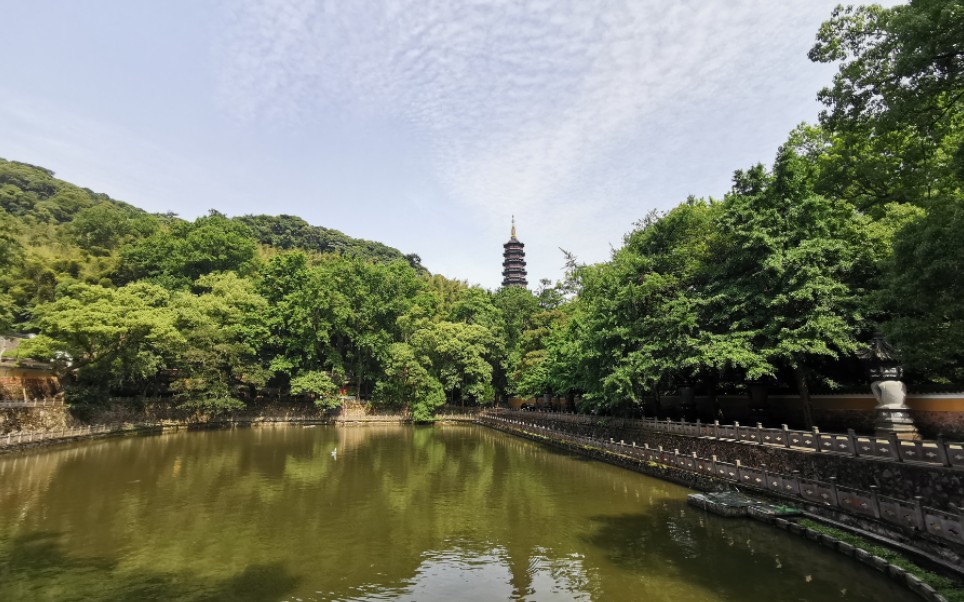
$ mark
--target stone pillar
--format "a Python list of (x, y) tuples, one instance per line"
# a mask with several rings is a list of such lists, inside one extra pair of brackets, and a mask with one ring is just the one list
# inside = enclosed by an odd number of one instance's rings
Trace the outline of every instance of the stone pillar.
[(920, 437), (911, 417), (906, 401), (907, 389), (903, 382), (899, 380), (878, 380), (871, 383), (871, 389), (877, 401), (875, 425), (875, 434), (879, 436), (886, 436), (893, 433), (900, 439), (916, 439)]

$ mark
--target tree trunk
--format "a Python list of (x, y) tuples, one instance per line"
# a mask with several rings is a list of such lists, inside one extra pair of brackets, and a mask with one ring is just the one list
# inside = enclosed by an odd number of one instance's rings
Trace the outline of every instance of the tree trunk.
[(812, 429), (814, 425), (812, 416), (810, 394), (807, 379), (807, 372), (802, 362), (797, 362), (794, 371), (798, 388), (798, 392), (800, 396), (803, 408), (803, 415), (806, 429)]

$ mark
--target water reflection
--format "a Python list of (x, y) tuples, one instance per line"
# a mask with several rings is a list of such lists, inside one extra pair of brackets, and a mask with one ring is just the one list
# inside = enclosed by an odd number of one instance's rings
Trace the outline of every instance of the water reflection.
[(693, 600), (897, 600), (912, 599), (864, 568), (844, 561), (821, 547), (751, 523), (718, 519), (685, 506), (685, 489), (607, 465), (553, 452), (530, 442), (476, 426), (429, 427), (367, 426), (363, 427), (270, 428), (186, 433), (102, 441), (0, 459), (0, 599), (63, 598), (108, 600), (142, 597), (181, 599), (370, 599)]

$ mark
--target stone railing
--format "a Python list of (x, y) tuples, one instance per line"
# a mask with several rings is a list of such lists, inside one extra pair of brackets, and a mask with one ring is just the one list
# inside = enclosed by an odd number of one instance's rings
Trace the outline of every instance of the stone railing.
[(180, 426), (182, 425), (157, 422), (133, 424), (124, 423), (89, 425), (85, 427), (63, 428), (56, 430), (37, 432), (22, 431), (12, 432), (0, 436), (0, 448), (13, 447), (38, 443), (98, 436), (158, 429), (168, 426)]
[[(31, 444), (109, 435), (160, 430), (167, 428), (198, 427), (220, 427), (238, 425), (265, 424), (333, 424), (349, 422), (354, 423), (395, 423), (409, 421), (410, 417), (406, 415), (377, 415), (342, 418), (337, 416), (313, 415), (296, 415), (274, 416), (258, 414), (246, 415), (238, 415), (202, 421), (169, 420), (89, 425), (83, 427), (63, 428), (40, 432), (18, 431), (0, 435), (0, 448), (15, 447)], [(440, 414), (434, 417), (436, 422), (475, 422), (478, 418), (478, 412)]]
[[(629, 442), (580, 436), (561, 432), (545, 425), (527, 421), (513, 413), (488, 412), (481, 418), (482, 422), (535, 436), (563, 442), (576, 446), (594, 448), (642, 462), (671, 467), (687, 472), (699, 474), (796, 500), (832, 507), (845, 512), (879, 520), (901, 527), (928, 533), (933, 536), (958, 545), (964, 545), (964, 508), (958, 508), (955, 514), (923, 506), (920, 496), (911, 501), (879, 495), (874, 487), (868, 491), (836, 485), (836, 479), (831, 477), (828, 482), (769, 471), (765, 465), (753, 467), (742, 464), (739, 460), (733, 463), (721, 461), (715, 455), (710, 458), (699, 458), (695, 452), (690, 455), (680, 454), (678, 450), (670, 451)], [(560, 418), (559, 414), (552, 414), (553, 419)]]
[[(785, 425), (781, 428), (765, 428), (761, 425), (751, 426), (741, 425), (737, 422), (730, 424), (691, 422), (651, 419), (625, 419), (578, 414), (558, 413), (546, 413), (554, 421), (590, 425), (604, 423), (611, 426), (634, 427), (654, 432), (695, 437), (710, 437), (723, 440), (730, 440), (753, 444), (846, 455), (856, 457), (899, 462), (916, 462), (964, 470), (964, 443), (942, 440), (900, 440), (894, 435), (888, 436), (858, 435), (852, 430), (844, 434), (822, 433), (815, 427), (812, 431), (790, 430)], [(526, 416), (526, 412), (509, 411), (502, 414), (521, 419)], [(534, 416), (543, 415), (537, 411)]]
[(46, 399), (32, 400), (12, 400), (0, 401), (0, 408), (27, 408), (50, 407), (60, 407), (64, 406), (64, 400), (61, 398), (44, 398)]

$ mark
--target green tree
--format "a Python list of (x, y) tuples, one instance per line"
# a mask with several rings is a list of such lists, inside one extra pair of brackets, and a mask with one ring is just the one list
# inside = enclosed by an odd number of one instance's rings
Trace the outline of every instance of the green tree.
[(0, 269), (5, 269), (23, 256), (23, 249), (16, 235), (17, 224), (12, 218), (0, 213)]
[(807, 163), (785, 146), (777, 157), (771, 182), (757, 195), (730, 194), (718, 223), (720, 244), (713, 254), (723, 258), (707, 289), (711, 323), (715, 333), (741, 333), (750, 344), (747, 377), (754, 378), (767, 374), (774, 375), (780, 366), (792, 368), (804, 405), (805, 421), (811, 426), (809, 386), (813, 361), (818, 357), (837, 358), (858, 348), (858, 336), (868, 327), (860, 310), (859, 293), (873, 272), (868, 251), (866, 220), (851, 205), (813, 194)]
[(253, 283), (230, 272), (206, 275), (194, 284), (200, 295), (184, 291), (174, 294), (172, 308), (175, 313), (175, 327), (185, 337), (184, 345), (176, 354), (177, 377), (170, 386), (181, 400), (183, 406), (207, 410), (239, 409), (244, 404), (238, 397), (245, 392), (250, 393), (264, 386), (268, 376), (258, 357), (259, 346), (266, 336), (264, 314), (267, 303), (256, 291)]
[(300, 251), (276, 256), (269, 260), (263, 269), (259, 289), (268, 304), (264, 313), (266, 332), (263, 351), (272, 371), (288, 381), (310, 373), (327, 371), (330, 379), (339, 387), (343, 384), (345, 373), (344, 359), (334, 344), (336, 314), (344, 311), (344, 303), (333, 286), (326, 270), (309, 265), (308, 256)]
[(445, 393), (440, 382), (431, 375), (416, 355), (412, 347), (405, 343), (392, 343), (386, 353), (383, 378), (376, 385), (373, 397), (375, 401), (395, 407), (402, 407), (406, 405), (410, 408), (413, 420), (417, 422), (426, 422), (431, 420), (436, 410), (445, 403)]
[(401, 339), (399, 319), (407, 313), (422, 285), (416, 272), (403, 260), (381, 263), (358, 258), (329, 256), (319, 269), (323, 270), (336, 294), (332, 308), (332, 345), (348, 373), (353, 374), (358, 398), (371, 391), (381, 369), (381, 363), (390, 344)]
[(199, 218), (192, 223), (177, 222), (172, 225), (170, 231), (161, 230), (150, 236), (122, 248), (119, 278), (125, 282), (147, 279), (170, 288), (185, 288), (203, 275), (215, 272), (233, 271), (243, 273), (251, 271), (256, 258), (256, 243), (247, 227), (213, 211), (207, 216)]
[(185, 342), (184, 336), (175, 326), (175, 315), (170, 306), (170, 295), (165, 289), (145, 283), (135, 283), (118, 289), (82, 284), (65, 287), (55, 301), (36, 306), (36, 321), (40, 329), (40, 335), (23, 343), (19, 351), (22, 356), (52, 361), (64, 381), (109, 391), (145, 393), (160, 370), (170, 365), (170, 358)]
[(829, 137), (837, 191), (862, 207), (893, 202), (917, 202), (934, 195), (952, 191), (964, 173), (964, 130), (964, 55), (960, 41), (964, 23), (964, 2), (960, 0), (913, 0), (908, 4), (885, 8), (876, 5), (837, 8), (830, 19), (822, 25), (810, 55), (812, 61), (841, 63), (832, 84), (817, 95), (827, 108), (819, 118)]
[(877, 298), (878, 304), (889, 318), (884, 325), (885, 332), (899, 348), (908, 367), (920, 375), (938, 382), (964, 382), (964, 277), (964, 236), (964, 197), (957, 196), (934, 200), (929, 204), (925, 215), (913, 221), (895, 235), (893, 256), (887, 262), (883, 288)]
[(156, 221), (153, 217), (133, 214), (114, 203), (102, 202), (80, 211), (67, 226), (68, 233), (78, 246), (92, 252), (102, 254), (112, 251), (135, 234), (146, 236), (157, 228)]
[(470, 400), (483, 405), (492, 401), (494, 394), (492, 383), (492, 366), (486, 359), (487, 352), (492, 344), (492, 335), (489, 329), (481, 325), (442, 321), (433, 323), (415, 332), (411, 339), (411, 346), (427, 366), (431, 375), (440, 382), (447, 397), (451, 400)]
[(306, 371), (291, 379), (290, 391), (294, 395), (307, 395), (313, 399), (316, 406), (320, 408), (330, 409), (338, 406), (340, 401), (337, 395), (338, 388), (328, 373), (320, 371)]

